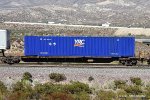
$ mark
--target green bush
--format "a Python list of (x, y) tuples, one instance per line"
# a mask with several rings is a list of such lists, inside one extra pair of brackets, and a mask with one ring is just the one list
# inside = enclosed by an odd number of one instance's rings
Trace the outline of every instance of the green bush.
[[(33, 98), (34, 96), (34, 92), (31, 86), (29, 85), (25, 85), (21, 82), (17, 82), (17, 83), (13, 85), (13, 87), (12, 91), (9, 96), (9, 97), (11, 100), (15, 100), (15, 99), (18, 100), (24, 100), (29, 98)], [(13, 99), (10, 98), (15, 98)]]
[(140, 86), (128, 86), (124, 89), (128, 94), (137, 95), (138, 95), (142, 93), (142, 90)]
[(53, 94), (41, 95), (39, 99), (42, 100), (74, 100), (72, 96), (72, 95), (64, 93), (51, 93)]
[(0, 100), (4, 100), (4, 98), (8, 91), (7, 92), (7, 88), (1, 80), (0, 82)]
[(77, 94), (83, 92), (87, 93), (91, 93), (92, 91), (89, 87), (89, 86), (90, 85), (79, 82), (71, 82), (73, 83), (65, 86), (65, 90), (69, 93), (73, 94)]
[(122, 80), (116, 80), (114, 81), (115, 85), (115, 88), (120, 89), (124, 89), (122, 88), (126, 87), (126, 82)]
[(116, 100), (117, 99), (117, 95), (112, 91), (105, 91), (102, 90), (98, 91), (96, 98), (94, 99), (96, 100)]
[(65, 75), (63, 74), (55, 73), (51, 73), (50, 75), (49, 73), (49, 78), (55, 81), (56, 82), (58, 82), (63, 81), (67, 79)]
[(7, 88), (1, 80), (0, 82), (0, 91), (2, 94), (7, 92)]
[(51, 83), (46, 83), (44, 84), (37, 84), (34, 88), (36, 93), (41, 94), (45, 94), (45, 95), (57, 92), (65, 92), (64, 89), (64, 85), (55, 84)]
[(25, 72), (23, 75), (22, 80), (28, 80), (32, 82), (32, 76), (29, 72)]
[(127, 97), (128, 95), (126, 91), (122, 90), (118, 90), (117, 93), (118, 98), (119, 98), (121, 99), (119, 100), (123, 100), (120, 98), (128, 98)]
[(74, 99), (72, 100), (90, 100), (90, 95), (89, 94), (85, 92), (80, 92), (82, 93), (74, 94), (73, 93), (73, 97)]
[[(83, 83), (77, 82), (73, 82), (70, 84), (65, 85), (57, 84), (50, 83), (40, 84), (36, 85), (34, 88), (36, 94), (40, 96), (37, 98), (41, 98), (40, 97), (44, 99), (45, 97), (45, 99), (47, 98), (53, 98), (52, 100), (58, 99), (58, 100), (74, 100), (74, 99), (77, 100), (89, 100), (89, 93), (91, 93), (91, 91), (88, 85)], [(67, 99), (63, 99), (64, 98), (69, 98)], [(63, 98), (61, 99), (58, 98)], [(72, 98), (72, 99), (68, 99), (71, 98)], [(81, 99), (82, 98), (84, 99)], [(48, 100), (50, 99), (47, 99)]]
[(133, 84), (138, 85), (142, 85), (142, 80), (138, 77), (131, 77), (130, 80)]
[(22, 82), (17, 82), (17, 83), (13, 85), (13, 92), (18, 91), (23, 91), (24, 89), (24, 84), (23, 86)]
[(150, 85), (149, 85), (145, 88), (145, 92), (144, 92), (148, 100), (150, 99)]
[(91, 76), (88, 78), (88, 82), (89, 80), (90, 82), (94, 80), (95, 79)]
[(74, 100), (73, 96), (71, 95), (73, 94), (67, 93), (68, 92), (64, 89), (66, 89), (65, 86), (67, 85), (56, 84), (50, 83), (46, 83), (44, 84), (40, 84), (36, 85), (34, 89), (35, 89), (35, 93), (40, 96), (36, 98), (38, 98), (44, 100)]
[[(51, 94), (52, 100), (73, 100), (73, 99), (72, 95), (65, 93), (60, 92), (56, 92)], [(84, 100), (83, 98), (82, 100)]]
[(29, 94), (25, 93), (27, 92), (20, 91), (16, 91), (18, 92), (12, 92), (7, 98), (7, 100), (28, 100), (32, 99)]

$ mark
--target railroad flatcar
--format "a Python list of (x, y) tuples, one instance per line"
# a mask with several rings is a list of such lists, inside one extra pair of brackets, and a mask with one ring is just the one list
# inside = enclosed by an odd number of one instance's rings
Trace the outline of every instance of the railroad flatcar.
[[(24, 36), (24, 56), (18, 57), (3, 57), (2, 62), (8, 63), (11, 64), (15, 63), (19, 63), (20, 60), (26, 62), (83, 62), (102, 63), (109, 63), (113, 61), (119, 61), (121, 64), (126, 65), (136, 65), (138, 60), (140, 60), (140, 58), (135, 57), (135, 38), (133, 37), (100, 37), (82, 36)], [(149, 63), (149, 59), (147, 59), (148, 64)]]

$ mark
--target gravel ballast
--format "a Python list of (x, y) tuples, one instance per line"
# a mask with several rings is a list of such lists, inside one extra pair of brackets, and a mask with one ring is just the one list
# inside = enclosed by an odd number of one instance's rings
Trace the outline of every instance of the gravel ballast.
[(67, 78), (66, 82), (68, 82), (72, 80), (75, 81), (79, 81), (83, 82), (88, 81), (88, 77), (91, 76), (95, 79), (94, 81), (98, 83), (102, 84), (106, 82), (118, 79), (124, 80), (128, 80), (131, 77), (139, 77), (143, 80), (145, 81), (149, 81), (150, 79), (150, 69), (142, 69), (118, 68), (67, 68), (51, 67), (53, 68), (47, 67), (0, 67), (0, 80), (4, 81), (5, 82), (8, 78), (9, 77), (14, 80), (18, 80), (21, 79), (23, 73), (26, 72), (30, 72), (32, 74), (33, 78), (33, 80), (36, 80), (41, 83), (50, 81), (48, 75), (51, 73), (60, 73), (65, 74)]

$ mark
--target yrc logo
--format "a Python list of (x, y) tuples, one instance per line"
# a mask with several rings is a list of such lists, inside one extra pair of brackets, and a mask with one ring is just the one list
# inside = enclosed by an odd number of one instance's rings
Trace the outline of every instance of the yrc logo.
[(74, 45), (76, 47), (84, 47), (85, 41), (84, 39), (75, 39), (74, 42), (75, 42)]

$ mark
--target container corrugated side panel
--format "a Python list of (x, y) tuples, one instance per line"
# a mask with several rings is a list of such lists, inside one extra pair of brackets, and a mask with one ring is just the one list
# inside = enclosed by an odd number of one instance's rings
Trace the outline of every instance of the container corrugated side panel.
[(121, 37), (120, 42), (120, 50), (119, 50), (121, 54), (121, 55), (125, 57), (125, 56), (129, 56), (134, 57), (135, 55), (135, 38), (133, 37), (127, 37), (129, 38), (125, 37)]
[(25, 56), (34, 56), (38, 55), (38, 51), (37, 42), (37, 38), (39, 37), (35, 36), (25, 36), (24, 39), (24, 52)]
[[(90, 43), (88, 47), (88, 45), (84, 45), (84, 47), (79, 47), (75, 46), (77, 47), (74, 46), (75, 42), (75, 40), (83, 40), (83, 39), (87, 42), (89, 42), (85, 40), (88, 38), (80, 37), (41, 37), (44, 39), (41, 41), (41, 45), (40, 46), (44, 45), (44, 48), (40, 48), (40, 49), (39, 55), (42, 56), (90, 56), (91, 54), (91, 50), (89, 49), (90, 45)], [(50, 45), (47, 45), (48, 44)]]
[[(85, 57), (83, 56), (102, 57), (121, 57), (121, 56), (125, 57), (134, 56), (134, 38), (130, 37), (65, 37), (49, 36), (32, 36), (28, 38), (32, 38), (33, 39), (29, 39), (27, 40), (31, 42), (29, 43), (27, 43), (27, 48), (28, 52), (26, 52), (26, 55), (30, 55), (45, 56), (80, 56)], [(76, 42), (80, 45), (78, 46), (73, 46), (77, 43)], [(30, 43), (33, 42), (35, 43)], [(33, 38), (34, 37), (34, 40)], [(81, 45), (82, 44), (84, 45)], [(33, 50), (30, 50), (31, 49)]]

